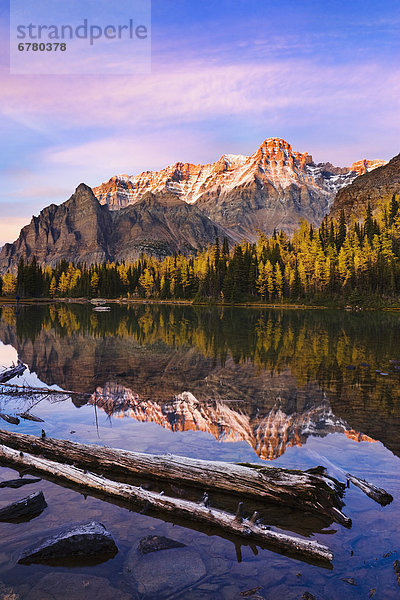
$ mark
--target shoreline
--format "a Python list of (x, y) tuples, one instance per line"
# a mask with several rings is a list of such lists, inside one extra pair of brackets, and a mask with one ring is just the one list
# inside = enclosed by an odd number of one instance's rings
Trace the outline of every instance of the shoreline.
[(159, 305), (174, 305), (228, 308), (245, 308), (299, 310), (340, 310), (348, 312), (375, 311), (400, 311), (400, 304), (393, 306), (388, 305), (384, 306), (361, 306), (357, 305), (353, 306), (348, 304), (344, 305), (340, 304), (336, 305), (323, 304), (319, 305), (313, 304), (289, 303), (235, 302), (211, 301), (213, 302), (178, 299), (175, 300), (171, 299), (166, 300), (143, 298), (94, 298), (90, 299), (85, 297), (75, 298), (27, 298), (21, 299), (17, 302), (15, 298), (7, 297), (0, 297), (0, 305), (9, 305), (18, 306), (36, 304), (89, 304), (95, 306), (96, 302), (101, 300), (108, 304), (131, 305), (140, 304)]

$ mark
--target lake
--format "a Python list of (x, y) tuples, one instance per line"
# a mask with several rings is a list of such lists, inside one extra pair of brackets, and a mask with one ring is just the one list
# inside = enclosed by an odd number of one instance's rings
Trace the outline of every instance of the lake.
[[(135, 512), (44, 480), (21, 489), (1, 489), (1, 507), (37, 490), (43, 490), (48, 506), (40, 516), (25, 523), (0, 523), (0, 598), (11, 590), (21, 600), (142, 599), (238, 600), (242, 598), (298, 600), (307, 592), (319, 600), (350, 598), (398, 599), (400, 593), (392, 563), (400, 557), (399, 467), (400, 445), (400, 314), (393, 312), (353, 312), (313, 309), (295, 310), (209, 307), (155, 304), (111, 305), (110, 312), (96, 312), (90, 304), (55, 304), (0, 307), (0, 365), (7, 367), (18, 358), (28, 366), (24, 376), (9, 382), (80, 392), (75, 396), (22, 397), (0, 394), (0, 412), (12, 415), (28, 410), (44, 420), (44, 424), (22, 420), (17, 426), (1, 421), (1, 429), (40, 435), (44, 427), (46, 436), (152, 453), (171, 453), (189, 457), (264, 464), (304, 469), (324, 464), (330, 474), (345, 482), (347, 471), (388, 490), (395, 500), (383, 508), (353, 486), (346, 490), (344, 512), (354, 521), (350, 530), (336, 524), (321, 524), (311, 517), (277, 507), (265, 507), (264, 520), (275, 529), (316, 539), (332, 549), (335, 556), (330, 570), (263, 549), (235, 544), (232, 540)], [(113, 535), (120, 552), (105, 563), (53, 566), (16, 564), (22, 551), (54, 528), (90, 520), (101, 521)], [(149, 535), (164, 536), (185, 544), (185, 548), (165, 550), (139, 557), (137, 549), (140, 540)], [(1, 481), (18, 477), (15, 470), (0, 467)]]

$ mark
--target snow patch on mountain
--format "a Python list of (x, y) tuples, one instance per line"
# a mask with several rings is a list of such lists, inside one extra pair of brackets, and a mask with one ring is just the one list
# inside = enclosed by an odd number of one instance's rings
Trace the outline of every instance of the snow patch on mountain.
[(288, 142), (279, 138), (267, 138), (256, 152), (250, 156), (231, 154), (224, 154), (217, 162), (206, 164), (176, 163), (159, 171), (146, 171), (135, 176), (119, 175), (114, 177), (92, 190), (101, 204), (107, 204), (111, 210), (118, 210), (141, 200), (147, 192), (157, 193), (167, 191), (189, 204), (193, 204), (202, 198), (220, 198), (238, 188), (257, 182), (266, 194), (270, 185), (283, 197), (287, 189), (293, 186), (306, 187), (321, 198), (323, 204), (329, 207), (337, 191), (343, 187), (351, 184), (356, 177), (386, 164), (383, 160), (362, 160), (354, 163), (349, 167), (336, 167), (329, 163), (315, 164), (311, 155), (294, 151)]

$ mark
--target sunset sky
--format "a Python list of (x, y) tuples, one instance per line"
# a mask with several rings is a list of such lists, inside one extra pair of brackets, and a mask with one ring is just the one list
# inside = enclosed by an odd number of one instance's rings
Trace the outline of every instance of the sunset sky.
[[(16, 239), (21, 226), (48, 204), (61, 202), (68, 198), (81, 181), (94, 187), (117, 173), (135, 174), (143, 170), (159, 169), (178, 160), (193, 162), (212, 162), (225, 153), (252, 154), (266, 137), (276, 136), (286, 139), (295, 150), (310, 152), (316, 161), (330, 161), (342, 167), (362, 158), (390, 158), (400, 152), (400, 3), (395, 0), (332, 1), (290, 0), (275, 2), (264, 0), (227, 0), (194, 2), (187, 0), (152, 0), (152, 72), (148, 75), (133, 76), (101, 75), (51, 76), (18, 76), (9, 74), (8, 28), (9, 16), (8, 1), (1, 0), (0, 124), (1, 132), (0, 244)], [(119, 5), (130, 5), (124, 0), (112, 4), (117, 19)]]

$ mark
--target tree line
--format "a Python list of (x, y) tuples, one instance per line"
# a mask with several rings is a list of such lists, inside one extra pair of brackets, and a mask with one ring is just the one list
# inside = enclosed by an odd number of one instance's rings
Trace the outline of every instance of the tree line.
[(291, 238), (283, 232), (275, 232), (268, 237), (259, 231), (257, 243), (242, 242), (230, 248), (227, 239), (217, 240), (213, 246), (195, 256), (173, 255), (160, 260), (144, 254), (134, 262), (108, 263), (89, 265), (61, 261), (54, 267), (40, 265), (34, 256), (28, 263), (21, 259), (16, 273), (7, 272), (0, 281), (0, 292), (4, 295), (24, 297), (101, 297), (110, 298), (129, 297), (237, 302), (242, 301), (260, 301), (277, 302), (288, 301), (361, 300), (366, 297), (396, 298), (400, 293), (400, 201), (394, 194), (374, 214), (369, 204), (362, 220), (347, 222), (343, 210), (338, 220), (326, 217), (317, 229), (304, 220)]

